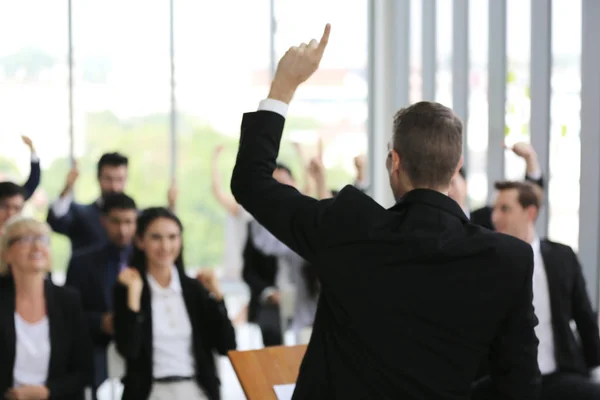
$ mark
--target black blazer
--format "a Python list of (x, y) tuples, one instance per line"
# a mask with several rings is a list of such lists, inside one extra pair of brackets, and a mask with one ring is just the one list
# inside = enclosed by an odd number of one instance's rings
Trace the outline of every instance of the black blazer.
[(409, 192), (400, 203), (387, 210), (354, 187), (346, 186), (335, 198), (319, 201), (302, 195), (296, 189), (279, 183), (272, 177), (285, 119), (274, 112), (261, 111), (244, 115), (237, 159), (230, 187), (238, 202), (280, 240), (317, 268), (321, 285), (321, 293), (311, 339), (297, 381), (293, 399), (468, 399), (479, 365), (491, 349), (494, 384), (486, 395), (487, 399), (535, 399), (539, 391), (540, 375), (537, 363), (537, 339), (533, 328), (537, 324), (532, 305), (533, 252), (530, 246), (514, 238), (487, 230), (470, 223), (456, 202), (438, 192), (420, 189)]
[[(111, 245), (106, 244), (99, 247), (80, 252), (72, 257), (67, 270), (65, 285), (72, 287), (78, 291), (81, 297), (84, 313), (93, 343), (94, 347), (94, 387), (99, 387), (107, 378), (107, 360), (106, 349), (113, 337), (104, 332), (102, 328), (103, 317), (105, 313), (112, 312), (113, 287), (107, 287), (107, 270), (110, 261), (118, 266), (119, 260), (119, 254), (114, 254), (118, 251)], [(115, 283), (119, 272), (116, 271), (114, 283)]]
[(73, 254), (81, 250), (101, 245), (107, 241), (106, 230), (102, 227), (100, 218), (101, 214), (101, 210), (97, 202), (86, 205), (79, 204), (75, 202), (72, 202), (68, 212), (65, 216), (57, 218), (50, 206), (48, 213), (47, 221), (53, 231), (67, 236), (70, 240)]
[(256, 322), (261, 302), (260, 296), (264, 289), (275, 286), (276, 275), (278, 268), (278, 262), (277, 257), (264, 255), (254, 246), (252, 236), (251, 221), (248, 225), (248, 232), (246, 244), (243, 253), (243, 261), (242, 276), (244, 281), (248, 284), (250, 291), (250, 300), (248, 310), (248, 322)]
[[(187, 276), (184, 271), (179, 271), (183, 296), (192, 326), (193, 346), (193, 354), (196, 365), (196, 381), (204, 389), (210, 400), (220, 400), (220, 384), (215, 365), (213, 351), (225, 356), (228, 351), (236, 348), (235, 334), (234, 329), (227, 315), (227, 311), (223, 301), (215, 302), (200, 282)], [(133, 399), (140, 400), (148, 398), (153, 383), (153, 371), (152, 316), (150, 292), (145, 273), (141, 273), (144, 283), (141, 300), (141, 311), (137, 313), (131, 311), (127, 304), (127, 288), (119, 283), (115, 286), (114, 317), (115, 340), (118, 351), (126, 360), (126, 373), (123, 381), (124, 385), (123, 400)]]
[[(547, 277), (550, 297), (555, 353), (558, 369), (562, 372), (576, 372), (588, 375), (590, 369), (600, 366), (600, 336), (597, 317), (593, 309), (587, 293), (585, 280), (577, 257), (571, 248), (565, 245), (545, 240), (541, 240), (540, 247)], [(570, 326), (570, 321), (576, 322), (579, 340), (574, 334)]]
[[(492, 215), (493, 207), (489, 206), (485, 206), (471, 212), (470, 219), (473, 224), (479, 225), (491, 230), (495, 230), (492, 221)], [(544, 178), (543, 176), (538, 179), (533, 178), (527, 174), (524, 180), (533, 183), (544, 189)]]
[[(46, 384), (50, 392), (50, 400), (84, 400), (84, 387), (91, 385), (92, 368), (91, 343), (81, 307), (81, 303), (78, 294), (73, 289), (56, 286), (50, 281), (46, 279), (45, 292), (50, 338), (51, 352), (47, 379)], [(12, 280), (4, 280), (0, 294), (0, 395), (4, 395), (13, 385), (13, 372), (15, 360), (16, 336), (14, 320), (15, 306), (15, 288)]]
[(32, 160), (30, 164), (30, 174), (26, 182), (24, 183), (23, 188), (26, 193), (25, 200), (29, 199), (33, 194), (39, 185), (41, 178), (41, 171), (40, 164), (39, 160)]

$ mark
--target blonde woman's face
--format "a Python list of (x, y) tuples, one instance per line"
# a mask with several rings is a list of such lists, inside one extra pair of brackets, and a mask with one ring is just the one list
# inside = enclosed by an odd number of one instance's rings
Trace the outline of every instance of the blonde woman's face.
[(3, 255), (4, 261), (11, 266), (13, 272), (19, 271), (24, 272), (33, 272), (48, 271), (50, 264), (49, 237), (45, 232), (30, 230), (21, 230), (23, 231), (9, 233), (6, 249)]

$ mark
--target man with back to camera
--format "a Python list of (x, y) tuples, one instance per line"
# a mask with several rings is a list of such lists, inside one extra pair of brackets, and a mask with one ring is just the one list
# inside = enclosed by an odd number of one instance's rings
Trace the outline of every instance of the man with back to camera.
[[(537, 340), (534, 329), (537, 322), (532, 307), (533, 252), (530, 246), (520, 240), (484, 229), (470, 223), (456, 202), (447, 196), (450, 179), (462, 165), (462, 123), (451, 110), (437, 103), (421, 102), (399, 111), (394, 118), (393, 135), (386, 161), (391, 187), (398, 204), (387, 210), (354, 187), (347, 186), (331, 199), (319, 201), (302, 195), (294, 188), (277, 182), (272, 178), (288, 106), (297, 88), (317, 70), (328, 40), (330, 29), (328, 24), (321, 40), (290, 48), (280, 61), (267, 99), (260, 103), (258, 112), (245, 114), (242, 123), (239, 151), (230, 187), (238, 202), (275, 236), (317, 269), (322, 289), (312, 335), (297, 381), (293, 399), (418, 399), (459, 400), (471, 398), (472, 391), (486, 399), (537, 399), (540, 375), (537, 363)], [(491, 367), (491, 385), (471, 387), (480, 363), (489, 355)]]
[[(539, 367), (542, 375), (541, 400), (563, 399), (574, 400), (600, 400), (600, 337), (596, 315), (588, 296), (584, 277), (577, 257), (571, 247), (539, 238), (535, 232), (535, 224), (541, 204), (541, 189), (527, 182), (496, 182), (495, 188), (498, 192), (492, 215), (494, 225), (498, 231), (518, 238), (529, 244), (534, 251), (533, 300), (535, 312), (540, 324), (536, 328), (536, 333), (539, 340), (538, 357)], [(577, 335), (572, 331), (570, 324), (573, 320), (577, 328)]]

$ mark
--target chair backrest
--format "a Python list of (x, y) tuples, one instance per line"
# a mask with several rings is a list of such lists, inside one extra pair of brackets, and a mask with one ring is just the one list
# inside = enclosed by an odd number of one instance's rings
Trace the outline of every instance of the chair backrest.
[(108, 346), (107, 351), (107, 360), (108, 378), (115, 378), (119, 379), (123, 377), (125, 373), (125, 361), (121, 355), (118, 352), (114, 341), (111, 341)]

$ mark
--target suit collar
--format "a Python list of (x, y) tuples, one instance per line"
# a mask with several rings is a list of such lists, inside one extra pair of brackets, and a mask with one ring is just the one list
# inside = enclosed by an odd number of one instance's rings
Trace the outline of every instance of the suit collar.
[(456, 202), (446, 195), (437, 191), (428, 189), (414, 189), (403, 196), (390, 210), (395, 211), (399, 211), (412, 204), (425, 204), (432, 207), (437, 208), (449, 213), (465, 222), (469, 222), (469, 220), (462, 209)]

